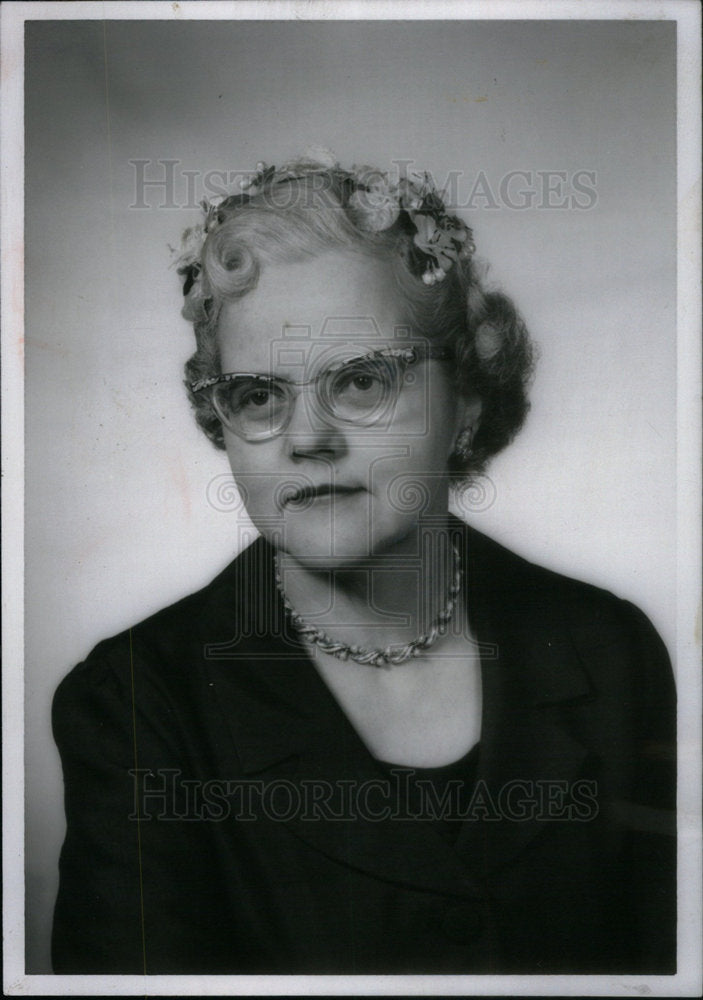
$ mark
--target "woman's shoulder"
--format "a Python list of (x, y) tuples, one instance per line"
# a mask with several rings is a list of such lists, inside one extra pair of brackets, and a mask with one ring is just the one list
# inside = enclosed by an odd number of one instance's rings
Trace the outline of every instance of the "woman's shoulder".
[(461, 522), (460, 529), (467, 551), (468, 585), (477, 603), (495, 625), (496, 634), (502, 639), (510, 637), (537, 656), (542, 652), (545, 660), (559, 661), (555, 651), (569, 648), (583, 664), (588, 674), (602, 686), (620, 683), (626, 678), (634, 685), (649, 675), (660, 678), (668, 687), (671, 676), (671, 665), (666, 647), (648, 616), (631, 601), (595, 584), (569, 576), (531, 561)]
[(192, 676), (207, 649), (228, 644), (240, 628), (254, 593), (261, 593), (261, 572), (266, 563), (267, 547), (258, 539), (231, 562), (207, 585), (150, 615), (134, 625), (100, 641), (61, 681), (54, 697), (54, 712), (60, 711), (66, 701), (85, 696), (96, 697), (100, 694), (129, 702), (135, 697), (135, 684), (143, 690), (167, 687), (174, 689), (180, 684), (192, 683)]
[(646, 616), (636, 605), (607, 589), (579, 578), (573, 577), (530, 560), (464, 523), (459, 521), (467, 549), (469, 573), (474, 574), (474, 586), (496, 597), (510, 598), (522, 612), (529, 609), (568, 618), (575, 622), (619, 626), (625, 621), (646, 621)]

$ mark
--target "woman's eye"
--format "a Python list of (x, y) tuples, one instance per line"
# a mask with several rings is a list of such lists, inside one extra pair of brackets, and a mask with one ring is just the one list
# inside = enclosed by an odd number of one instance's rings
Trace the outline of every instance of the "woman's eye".
[(282, 401), (284, 394), (280, 388), (273, 386), (254, 385), (247, 387), (240, 387), (232, 394), (231, 405), (234, 411), (240, 411), (244, 409), (251, 410), (276, 407)]
[(270, 400), (271, 394), (270, 390), (260, 389), (249, 394), (244, 400), (244, 405), (251, 404), (258, 407), (266, 405)]
[(350, 382), (356, 390), (367, 391), (374, 387), (375, 381), (373, 377), (366, 373), (354, 375)]
[(342, 373), (338, 379), (338, 387), (342, 390), (356, 390), (362, 392), (367, 392), (372, 389), (377, 388), (383, 381), (381, 373), (373, 371), (371, 371), (366, 367), (361, 370), (357, 369), (353, 369)]

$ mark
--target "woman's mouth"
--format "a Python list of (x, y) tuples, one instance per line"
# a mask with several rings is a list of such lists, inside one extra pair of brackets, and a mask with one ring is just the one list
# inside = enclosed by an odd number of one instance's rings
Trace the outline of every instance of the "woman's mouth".
[(327, 484), (321, 484), (316, 486), (309, 486), (301, 487), (290, 492), (284, 500), (283, 507), (291, 509), (305, 509), (317, 503), (332, 503), (365, 491), (362, 487)]

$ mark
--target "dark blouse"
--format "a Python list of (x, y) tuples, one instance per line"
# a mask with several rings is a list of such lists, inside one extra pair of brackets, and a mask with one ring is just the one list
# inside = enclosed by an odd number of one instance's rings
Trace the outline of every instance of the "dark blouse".
[(478, 742), (462, 757), (446, 765), (433, 767), (409, 767), (378, 760), (379, 765), (388, 777), (398, 781), (409, 811), (421, 821), (433, 824), (436, 831), (449, 844), (455, 844), (459, 835), (461, 824), (470, 814), (479, 756)]

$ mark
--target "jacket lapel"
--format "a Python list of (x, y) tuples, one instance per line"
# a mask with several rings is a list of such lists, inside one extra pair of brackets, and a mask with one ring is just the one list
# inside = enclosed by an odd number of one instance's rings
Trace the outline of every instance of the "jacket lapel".
[[(482, 659), (483, 705), (481, 743), (475, 802), (475, 818), (465, 822), (456, 847), (471, 873), (487, 876), (516, 856), (551, 820), (528, 805), (539, 798), (541, 782), (572, 782), (581, 772), (588, 751), (568, 728), (568, 705), (592, 698), (589, 681), (568, 626), (559, 609), (569, 606), (556, 575), (540, 570), (470, 528), (465, 535), (466, 591), (471, 628), (484, 648), (493, 651)], [(524, 818), (517, 818), (515, 810), (521, 796), (529, 801)], [(485, 815), (488, 828), (479, 819)]]
[[(456, 895), (475, 892), (484, 877), (519, 852), (544, 826), (538, 817), (521, 822), (503, 819), (491, 822), (487, 838), (481, 821), (467, 820), (454, 850), (429, 825), (406, 814), (401, 774), (391, 787), (294, 635), (287, 631), (282, 603), (274, 583), (272, 551), (261, 538), (237, 559), (209, 625), (209, 636), (223, 636), (223, 640), (209, 643), (205, 657), (209, 680), (229, 730), (238, 766), (246, 776), (266, 781), (294, 781), (307, 808), (297, 809), (285, 822), (290, 832), (329, 857), (388, 882)], [(478, 779), (494, 804), (501, 800), (501, 791), (510, 781), (573, 780), (582, 766), (586, 750), (564, 729), (560, 709), (564, 702), (590, 696), (587, 679), (565, 625), (555, 620), (548, 594), (530, 585), (529, 565), (460, 523), (453, 522), (464, 551), (467, 602), (472, 628), (482, 646), (483, 718)], [(233, 621), (244, 623), (235, 639), (225, 639)]]

